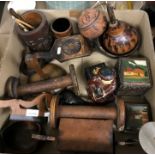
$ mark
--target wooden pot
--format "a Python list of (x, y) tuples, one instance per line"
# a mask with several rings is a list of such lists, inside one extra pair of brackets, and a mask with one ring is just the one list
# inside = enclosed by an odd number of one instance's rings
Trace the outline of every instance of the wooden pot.
[(109, 53), (115, 56), (119, 56), (128, 55), (132, 53), (137, 50), (140, 44), (140, 39), (141, 41), (140, 35), (137, 29), (134, 27), (123, 21), (117, 20), (115, 17), (112, 7), (109, 5), (107, 5), (108, 15), (109, 13), (110, 23), (108, 29), (104, 35), (103, 33), (102, 43), (101, 43), (104, 49)]
[(102, 34), (105, 30), (107, 26), (107, 20), (103, 12), (100, 11), (95, 9), (87, 9), (83, 11), (80, 16), (78, 20), (78, 26), (81, 34), (85, 37), (89, 39), (93, 39), (96, 38)]
[(24, 20), (25, 21), (35, 27), (36, 28), (27, 32), (23, 31), (17, 24), (16, 26), (16, 30), (21, 39), (23, 40), (26, 45), (30, 48), (32, 52), (39, 51), (47, 51), (51, 48), (53, 40), (52, 37), (47, 20), (45, 16), (42, 12), (34, 10), (30, 11), (28, 11), (21, 15)]

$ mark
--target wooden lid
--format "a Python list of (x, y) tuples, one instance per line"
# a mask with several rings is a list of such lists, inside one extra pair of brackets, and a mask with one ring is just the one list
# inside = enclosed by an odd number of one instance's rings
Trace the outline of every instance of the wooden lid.
[(95, 22), (95, 21), (98, 17), (100, 12), (98, 10), (94, 9), (86, 9), (86, 10), (82, 12), (78, 20), (78, 24), (79, 28), (85, 28), (90, 25), (94, 22)]

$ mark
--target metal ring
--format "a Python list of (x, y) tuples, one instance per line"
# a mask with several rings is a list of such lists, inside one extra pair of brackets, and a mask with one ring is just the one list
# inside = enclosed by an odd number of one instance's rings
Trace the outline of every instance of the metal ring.
[(5, 90), (5, 91), (9, 97), (13, 98), (17, 98), (17, 88), (16, 87), (18, 86), (19, 82), (18, 78), (11, 76), (10, 76), (7, 81), (6, 83)]
[(19, 84), (19, 79), (14, 77), (14, 80), (12, 84), (13, 84), (12, 87), (13, 92), (13, 96), (14, 98), (18, 98), (17, 88)]
[(117, 127), (118, 131), (121, 131), (119, 132), (124, 131), (125, 125), (125, 121), (126, 117), (125, 112), (125, 104), (123, 99), (121, 98), (117, 98), (116, 104), (117, 102), (116, 106), (117, 104)]
[(52, 97), (50, 104), (50, 120), (51, 128), (56, 128), (56, 110), (58, 103), (59, 100), (58, 95), (57, 97), (56, 95)]
[(76, 95), (80, 95), (80, 93), (78, 83), (76, 74), (75, 69), (73, 64), (69, 65), (69, 67), (71, 78), (73, 82), (73, 85), (74, 91)]

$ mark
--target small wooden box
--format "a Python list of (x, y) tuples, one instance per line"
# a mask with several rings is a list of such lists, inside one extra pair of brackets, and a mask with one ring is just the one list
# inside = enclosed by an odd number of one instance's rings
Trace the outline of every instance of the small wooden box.
[(138, 132), (142, 125), (152, 120), (152, 115), (150, 105), (147, 100), (143, 97), (135, 96), (137, 97), (129, 97), (125, 96), (120, 98), (124, 99), (123, 100), (125, 104), (126, 117), (125, 126), (125, 130), (123, 131), (128, 132)]
[(133, 96), (140, 95), (144, 95), (146, 91), (150, 89), (151, 88), (153, 83), (152, 82), (151, 71), (149, 62), (147, 58), (121, 58), (118, 60), (117, 67), (117, 71), (118, 85), (117, 94), (120, 95), (129, 95)]

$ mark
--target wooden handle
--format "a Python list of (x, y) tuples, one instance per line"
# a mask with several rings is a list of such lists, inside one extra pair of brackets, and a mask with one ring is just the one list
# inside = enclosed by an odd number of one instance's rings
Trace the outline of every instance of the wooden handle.
[(35, 28), (31, 25), (27, 23), (26, 22), (16, 18), (17, 19), (15, 19), (17, 23), (21, 23), (22, 24), (28, 28), (32, 30)]
[[(34, 27), (26, 22), (22, 17), (23, 16), (21, 16), (14, 11), (14, 9), (10, 8), (9, 11), (11, 15), (15, 17), (16, 21), (21, 27), (21, 23), (23, 25), (32, 30), (34, 29)], [(20, 24), (19, 24), (19, 23), (20, 23)]]
[(10, 8), (9, 11), (10, 14), (16, 18), (24, 21), (25, 20), (21, 17), (23, 16), (21, 16), (15, 12), (16, 11), (12, 8)]
[(18, 22), (16, 23), (26, 32), (30, 31), (22, 24)]
[(107, 4), (107, 11), (109, 16), (110, 22), (111, 24), (115, 24), (116, 23), (116, 19), (113, 8), (108, 2)]

